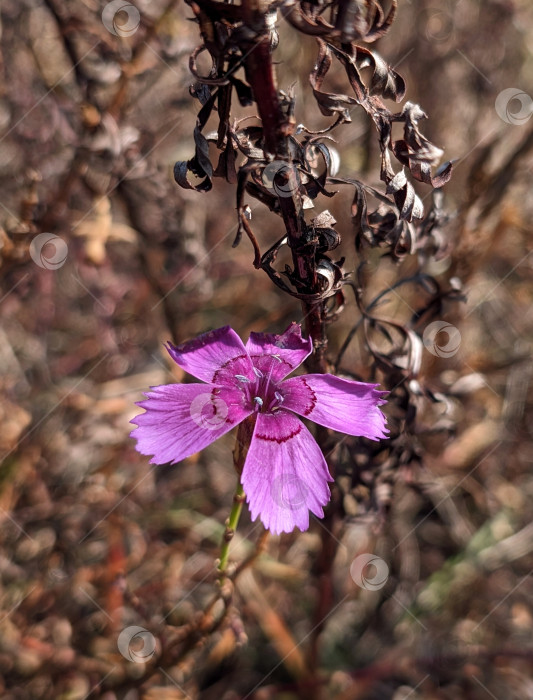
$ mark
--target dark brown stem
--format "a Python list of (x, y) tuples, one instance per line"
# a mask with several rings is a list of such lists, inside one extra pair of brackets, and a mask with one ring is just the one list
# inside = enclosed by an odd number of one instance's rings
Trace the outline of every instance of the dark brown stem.
[[(292, 281), (300, 293), (311, 294), (320, 292), (315, 249), (307, 243), (307, 226), (305, 221), (302, 197), (296, 167), (291, 171), (289, 156), (289, 133), (277, 91), (275, 72), (268, 38), (259, 41), (246, 59), (246, 72), (262, 121), (265, 151), (287, 161), (290, 167), (282, 169), (274, 178), (274, 185), (280, 186), (279, 205), (292, 255), (294, 269)], [(331, 573), (336, 550), (336, 540), (333, 533), (338, 505), (335, 493), (323, 520), (322, 545), (316, 566), (319, 589), (319, 596), (314, 616), (314, 622), (309, 655), (311, 668), (318, 668), (318, 643), (324, 622), (332, 606), (333, 598), (332, 578)], [(302, 306), (306, 330), (313, 343), (314, 351), (306, 363), (311, 372), (323, 373), (328, 372), (327, 353), (327, 342), (324, 301), (313, 302), (303, 301)], [(243, 0), (244, 17), (246, 22), (255, 29), (261, 26), (261, 13), (257, 0)], [(328, 439), (328, 431), (320, 427), (317, 431), (317, 440), (324, 453)], [(289, 177), (294, 179), (289, 183), (285, 180)]]
[[(313, 250), (305, 249), (305, 241), (306, 225), (304, 217), (302, 200), (299, 192), (296, 188), (289, 196), (281, 196), (279, 200), (281, 212), (284, 222), (289, 243), (292, 253), (294, 268), (296, 275), (295, 283), (300, 287), (299, 291), (309, 294), (319, 291), (317, 277), (316, 264)], [(324, 302), (310, 302), (302, 301), (302, 307), (307, 333), (312, 338), (314, 351), (306, 363), (310, 371), (324, 373), (328, 371), (326, 356), (327, 342), (324, 314)]]
[(262, 123), (265, 151), (275, 156), (282, 156), (287, 155), (288, 151), (286, 138), (291, 130), (291, 126), (282, 109), (278, 93), (276, 77), (272, 59), (272, 51), (270, 34), (266, 21), (266, 13), (269, 4), (263, 0), (243, 0), (242, 5), (244, 22), (247, 30), (254, 34), (248, 47), (244, 42), (242, 47), (245, 52), (244, 61), (246, 77), (252, 89)]
[[(266, 19), (270, 6), (269, 0), (242, 0), (242, 14), (245, 27), (251, 38), (241, 42), (244, 58), (245, 71), (261, 118), (265, 153), (280, 158), (290, 164), (289, 151), (289, 138), (293, 130), (292, 114), (285, 114), (278, 93), (275, 68), (272, 59), (272, 48), (270, 32)], [(292, 253), (294, 268), (294, 283), (300, 292), (311, 294), (319, 292), (314, 248), (304, 246), (307, 228), (303, 213), (302, 197), (298, 187), (298, 175), (294, 169), (295, 185), (292, 192), (283, 191), (284, 196), (279, 197), (280, 208)], [(328, 369), (326, 358), (327, 341), (323, 302), (303, 302), (303, 311), (306, 330), (313, 342), (314, 352), (306, 364), (311, 371), (325, 373)], [(241, 215), (246, 232), (254, 243), (253, 235)], [(258, 247), (254, 244), (256, 251), (255, 266), (259, 268)], [(275, 177), (286, 177), (287, 170)]]

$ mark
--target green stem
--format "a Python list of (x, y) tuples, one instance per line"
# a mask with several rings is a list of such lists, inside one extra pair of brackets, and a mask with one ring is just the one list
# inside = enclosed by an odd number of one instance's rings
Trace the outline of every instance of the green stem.
[(228, 562), (230, 543), (234, 536), (239, 520), (245, 498), (244, 490), (239, 480), (233, 499), (233, 506), (229, 517), (226, 523), (226, 528), (224, 533), (218, 569), (221, 582), (224, 580), (226, 570)]
[(239, 424), (233, 456), (234, 464), (238, 479), (236, 490), (233, 499), (233, 506), (229, 517), (227, 521), (222, 543), (219, 565), (218, 564), (219, 579), (221, 584), (224, 582), (228, 561), (230, 543), (234, 536), (237, 527), (245, 497), (244, 491), (241, 482), (241, 476), (245, 461), (247, 452), (252, 438), (257, 415), (253, 414)]

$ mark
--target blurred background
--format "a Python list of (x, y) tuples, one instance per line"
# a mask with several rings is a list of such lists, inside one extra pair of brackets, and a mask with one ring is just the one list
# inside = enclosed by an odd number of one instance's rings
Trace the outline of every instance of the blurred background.
[[(533, 523), (532, 284), (533, 8), (527, 0), (400, 0), (397, 20), (373, 47), (407, 80), (407, 100), (419, 103), (428, 115), (421, 130), (455, 162), (453, 180), (444, 188), (444, 206), (450, 215), (438, 256), (407, 255), (398, 263), (370, 251), (367, 299), (422, 270), (436, 277), (442, 289), (461, 289), (466, 299), (444, 301), (439, 318), (448, 337), (423, 346), (415, 418), (390, 414), (395, 453), (370, 465), (354, 447), (351, 472), (340, 472), (336, 493), (344, 514), (333, 531), (334, 559), (327, 583), (329, 606), (320, 610), (324, 584), (315, 565), (324, 545), (324, 524), (313, 518), (310, 530), (265, 539), (245, 509), (230, 553), (235, 562), (251, 559), (237, 581), (224, 623), (203, 635), (197, 628), (216, 590), (215, 564), (235, 485), (231, 434), (177, 466), (153, 466), (133, 449), (129, 422), (139, 411), (134, 404), (148, 387), (183, 380), (183, 373), (168, 359), (162, 343), (181, 340), (229, 323), (244, 339), (251, 330), (277, 332), (303, 317), (298, 302), (279, 291), (253, 264), (253, 251), (247, 239), (232, 249), (236, 231), (235, 186), (216, 178), (210, 193), (181, 190), (173, 181), (173, 164), (192, 157), (198, 102), (190, 96), (189, 55), (201, 41), (189, 7), (178, 1), (2, 0), (0, 52), (0, 317), (0, 450), (0, 695), (7, 699), (146, 699), (329, 698), (355, 700), (533, 699)], [(307, 78), (316, 58), (316, 45), (280, 20), (279, 88), (296, 90), (296, 121), (318, 130), (330, 122), (318, 112)], [(363, 110), (353, 110), (351, 123), (333, 130), (341, 174), (379, 188), (379, 141)], [(320, 205), (336, 215), (348, 271), (358, 268), (348, 191)], [(378, 315), (403, 324), (420, 305), (421, 287), (405, 284), (386, 296)], [(387, 384), (383, 375), (371, 375), (369, 350), (357, 333), (342, 357), (341, 372)], [(282, 235), (279, 218), (251, 199), (254, 227), (263, 253)], [(329, 330), (332, 360), (361, 315), (348, 294), (346, 308)], [(332, 69), (326, 89), (348, 91), (343, 74)], [(365, 576), (352, 563), (365, 553), (374, 557)], [(424, 184), (416, 189), (427, 207), (432, 193)], [(235, 117), (253, 115), (254, 109), (235, 108)]]

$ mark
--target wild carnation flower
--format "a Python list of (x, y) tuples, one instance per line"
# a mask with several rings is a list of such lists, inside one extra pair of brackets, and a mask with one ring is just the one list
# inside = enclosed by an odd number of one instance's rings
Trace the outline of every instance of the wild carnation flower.
[(228, 326), (209, 332), (179, 346), (167, 345), (168, 353), (182, 369), (205, 383), (175, 384), (152, 387), (145, 400), (137, 404), (146, 410), (132, 421), (138, 426), (131, 434), (137, 441), (137, 450), (143, 455), (153, 455), (151, 462), (156, 464), (175, 463), (201, 450), (250, 416), (255, 416), (255, 425), (241, 477), (253, 521), (259, 516), (265, 527), (275, 534), (292, 531), (296, 525), (302, 531), (309, 528), (309, 510), (320, 518), (330, 497), (328, 482), (332, 480), (324, 456), (312, 435), (295, 413), (328, 428), (348, 434), (377, 440), (386, 437), (386, 420), (379, 407), (385, 402), (376, 384), (361, 383), (327, 374), (310, 374), (284, 379), (312, 353), (312, 340), (302, 338), (300, 326), (293, 322), (282, 335), (251, 333), (246, 347), (235, 331)]

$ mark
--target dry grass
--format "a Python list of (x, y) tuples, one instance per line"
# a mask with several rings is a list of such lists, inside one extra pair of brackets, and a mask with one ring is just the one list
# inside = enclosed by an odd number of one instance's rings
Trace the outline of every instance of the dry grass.
[[(533, 697), (532, 660), (533, 591), (531, 346), (533, 330), (531, 232), (531, 119), (520, 126), (504, 123), (493, 108), (497, 94), (512, 86), (532, 93), (531, 74), (532, 11), (528, 2), (463, 0), (440, 7), (418, 0), (401, 4), (398, 20), (377, 49), (406, 77), (409, 96), (429, 112), (428, 135), (458, 161), (445, 197), (455, 217), (445, 231), (449, 250), (430, 270), (446, 289), (455, 275), (461, 278), (467, 302), (445, 302), (441, 316), (461, 331), (460, 350), (448, 359), (423, 351), (420, 383), (446, 402), (419, 395), (416, 420), (410, 422), (390, 403), (397, 453), (370, 467), (357, 440), (348, 443), (340, 461), (357, 466), (340, 471), (336, 494), (345, 514), (333, 531), (336, 553), (328, 587), (331, 605), (320, 613), (318, 590), (324, 590), (318, 567), (324, 523), (314, 520), (309, 532), (273, 537), (237, 580), (225, 622), (205, 636), (221, 611), (221, 600), (202, 617), (216, 590), (215, 562), (234, 487), (231, 434), (178, 466), (154, 467), (134, 451), (129, 422), (146, 387), (183, 379), (161, 346), (228, 323), (244, 337), (251, 330), (278, 330), (302, 316), (299, 307), (252, 267), (253, 252), (247, 241), (231, 249), (236, 229), (233, 187), (219, 181), (208, 195), (180, 191), (171, 179), (173, 162), (191, 156), (195, 106), (188, 93), (187, 55), (197, 42), (197, 27), (184, 19), (191, 13), (176, 3), (160, 21), (166, 2), (138, 2), (143, 24), (131, 39), (121, 40), (104, 29), (99, 2), (3, 1), (2, 10), (0, 121), (0, 222), (3, 226), (0, 351), (0, 446), (5, 456), (0, 473), (0, 689), (5, 700), (165, 699), (310, 698), (408, 700), (522, 700)], [(354, 123), (336, 132), (345, 175), (363, 170), (368, 183), (378, 183), (376, 143), (362, 115), (354, 114)], [(280, 43), (282, 88), (297, 79), (299, 107), (305, 115), (314, 111), (306, 76), (314, 57), (310, 45), (300, 51), (289, 28)], [(157, 641), (157, 650), (174, 649), (145, 680), (146, 664), (127, 662), (116, 645), (121, 630), (134, 624), (148, 629)], [(29, 242), (41, 231), (52, 231), (68, 243), (68, 260), (56, 270), (41, 269), (29, 256)], [(349, 573), (353, 559), (366, 551), (382, 558), (390, 569), (386, 585), (376, 592), (356, 586)], [(415, 255), (397, 265), (373, 258), (367, 298), (418, 269)], [(404, 322), (423, 303), (419, 287), (401, 287), (379, 311), (380, 316)], [(252, 557), (263, 530), (244, 513), (232, 553), (235, 563)], [(350, 237), (349, 194), (344, 193), (331, 206), (345, 234), (343, 251), (352, 270), (358, 263)], [(330, 353), (333, 358), (359, 315), (351, 297), (346, 310), (330, 331)], [(279, 237), (279, 220), (258, 211), (253, 223), (264, 251)], [(344, 356), (342, 368), (356, 374), (368, 372), (369, 356), (358, 338)]]

